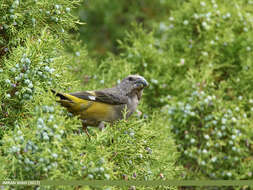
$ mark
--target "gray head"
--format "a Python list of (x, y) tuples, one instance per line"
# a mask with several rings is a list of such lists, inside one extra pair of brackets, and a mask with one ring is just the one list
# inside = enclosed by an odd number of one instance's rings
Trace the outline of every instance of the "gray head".
[(141, 97), (143, 89), (149, 85), (145, 78), (141, 76), (137, 75), (129, 75), (120, 82), (116, 87), (126, 92), (126, 95), (137, 94), (139, 101)]

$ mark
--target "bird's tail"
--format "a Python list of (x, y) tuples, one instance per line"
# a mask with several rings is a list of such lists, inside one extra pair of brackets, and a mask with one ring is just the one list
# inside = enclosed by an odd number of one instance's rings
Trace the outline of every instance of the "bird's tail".
[(61, 100), (65, 100), (72, 101), (72, 100), (62, 93), (56, 92), (55, 90), (51, 89), (51, 92), (54, 94), (58, 97), (60, 97)]
[(71, 112), (73, 112), (73, 110), (72, 110), (74, 107), (73, 108), (74, 104), (73, 100), (69, 97), (68, 98), (68, 94), (61, 93), (59, 92), (54, 91), (56, 90), (51, 89), (51, 92), (56, 95), (56, 96), (60, 98), (61, 99), (56, 101), (61, 104), (61, 105), (65, 107)]
[(60, 98), (61, 99), (56, 101), (59, 102), (62, 106), (66, 107), (69, 111), (73, 113), (78, 112), (79, 112), (83, 104), (84, 105), (88, 105), (88, 102), (85, 100), (83, 100), (79, 98), (66, 93), (64, 93), (56, 92), (55, 90), (51, 89), (51, 92), (56, 95), (56, 96)]

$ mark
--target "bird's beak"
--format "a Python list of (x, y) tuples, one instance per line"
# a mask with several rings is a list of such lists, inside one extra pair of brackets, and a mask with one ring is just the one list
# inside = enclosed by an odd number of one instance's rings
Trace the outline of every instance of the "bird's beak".
[(139, 78), (141, 79), (136, 80), (136, 82), (135, 82), (138, 87), (139, 88), (143, 88), (148, 86), (150, 84), (143, 78)]

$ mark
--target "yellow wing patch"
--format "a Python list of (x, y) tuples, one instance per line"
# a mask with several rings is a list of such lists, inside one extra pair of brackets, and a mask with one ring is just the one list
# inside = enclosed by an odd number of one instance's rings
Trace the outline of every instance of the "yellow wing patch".
[[(79, 98), (68, 94), (64, 94), (67, 98), (71, 100), (71, 102), (62, 100), (63, 101), (61, 101), (64, 106), (68, 108), (69, 111), (75, 114), (79, 114), (80, 115), (82, 119), (91, 119), (99, 121), (109, 121), (113, 119), (114, 113), (113, 105), (111, 105), (99, 102), (94, 101), (90, 101), (82, 99)], [(92, 94), (93, 95), (95, 95), (95, 93), (91, 91), (88, 92)]]
[[(77, 97), (67, 94), (63, 94), (64, 96), (68, 98), (69, 100), (61, 100), (59, 101), (63, 106), (67, 107), (67, 109), (71, 112), (75, 114), (77, 114), (87, 109), (91, 104), (91, 102), (87, 100), (81, 99)], [(71, 100), (72, 101), (68, 101), (70, 100)]]
[(83, 112), (82, 113), (83, 118), (86, 119), (94, 119), (100, 121), (110, 121), (112, 118), (114, 114), (114, 112), (113, 105), (106, 104), (104, 103), (96, 102), (92, 102), (91, 106), (88, 109)]

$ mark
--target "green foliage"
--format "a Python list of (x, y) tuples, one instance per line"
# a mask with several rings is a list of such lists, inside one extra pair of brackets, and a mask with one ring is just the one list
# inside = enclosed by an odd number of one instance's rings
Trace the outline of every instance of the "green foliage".
[[(90, 57), (85, 48), (81, 46), (69, 32), (76, 29), (77, 20), (69, 11), (78, 5), (78, 1), (61, 0), (57, 1), (36, 1), (32, 0), (22, 1), (4, 1), (0, 6), (0, 86), (0, 159), (1, 163), (0, 172), (0, 179), (38, 180), (49, 179), (108, 179), (121, 179), (125, 178), (138, 180), (169, 179), (179, 175), (181, 168), (175, 165), (178, 155), (172, 138), (170, 129), (162, 127), (166, 117), (147, 109), (145, 103), (139, 106), (139, 112), (127, 121), (121, 121), (113, 125), (108, 125), (104, 132), (93, 128), (88, 129), (92, 136), (91, 142), (81, 128), (81, 123), (77, 117), (73, 117), (63, 107), (59, 106), (49, 89), (69, 92), (83, 89), (85, 90), (109, 87), (116, 84), (118, 80), (131, 73), (136, 73), (135, 65), (129, 64), (127, 59), (110, 55), (100, 63), (96, 62)], [(53, 187), (45, 187), (45, 189), (56, 189)], [(92, 187), (84, 187), (84, 189), (95, 189)], [(62, 189), (74, 189), (67, 186)]]
[[(15, 130), (7, 132), (2, 140), (3, 145), (2, 148), (2, 155), (4, 158), (4, 169), (9, 173), (3, 177), (9, 179), (31, 180), (46, 179), (49, 177), (52, 179), (71, 179), (71, 176), (78, 176), (78, 170), (75, 168), (81, 168), (81, 163), (79, 158), (81, 153), (80, 149), (82, 145), (81, 143), (82, 136), (73, 134), (73, 130), (78, 126), (79, 122), (75, 120), (66, 119), (66, 113), (56, 109), (55, 110), (55, 105), (45, 105), (45, 102), (37, 102), (36, 106), (32, 113), (31, 117), (15, 125)], [(75, 138), (80, 140), (71, 141)]]
[[(180, 178), (187, 179), (252, 179), (252, 153), (253, 135), (251, 131), (253, 98), (251, 81), (253, 76), (252, 63), (252, 21), (252, 2), (247, 0), (229, 2), (212, 0), (168, 1), (83, 1), (83, 7), (77, 8), (82, 21), (87, 23), (81, 27), (81, 39), (92, 52), (90, 53), (68, 31), (75, 31), (78, 21), (69, 11), (78, 5), (78, 1), (5, 1), (1, 4), (0, 21), (0, 86), (0, 132), (1, 160), (0, 175), (1, 179), (31, 179), (31, 172), (34, 179), (127, 179), (147, 180)], [(136, 73), (145, 77), (151, 85), (145, 91), (137, 113), (130, 118), (107, 126), (104, 131), (88, 128), (93, 140), (89, 141), (81, 129), (80, 121), (55, 102), (55, 97), (50, 93), (50, 89), (67, 92), (98, 89), (110, 87), (116, 84), (127, 75)], [(89, 56), (99, 53), (108, 56), (97, 61)], [(114, 53), (107, 53), (109, 49)], [(94, 187), (83, 187), (89, 189)]]
[[(207, 92), (196, 89), (193, 93), (189, 95), (187, 99), (182, 102), (178, 101), (169, 106), (168, 111), (170, 121), (172, 129), (175, 134), (176, 141), (181, 154), (180, 162), (186, 167), (194, 173), (186, 173), (186, 178), (200, 178), (205, 177), (213, 179), (249, 179), (252, 175), (252, 161), (251, 157), (252, 145), (252, 135), (250, 121), (240, 102), (243, 97), (238, 97), (238, 101), (234, 100), (237, 104), (226, 102), (213, 91)], [(250, 100), (249, 104), (252, 104), (252, 100)]]
[(182, 163), (186, 169), (185, 178), (196, 179), (204, 178), (225, 179), (251, 179), (251, 142), (252, 137), (251, 128), (252, 112), (251, 108), (252, 86), (249, 82), (253, 73), (252, 68), (252, 52), (251, 48), (252, 44), (252, 13), (248, 10), (253, 4), (249, 1), (235, 1), (231, 2), (221, 1), (202, 1), (192, 0), (183, 4), (180, 8), (172, 11), (168, 20), (157, 24), (157, 28), (155, 31), (155, 38), (161, 48), (161, 56), (165, 57), (169, 56), (170, 61), (167, 60), (168, 74), (171, 78), (169, 99), (164, 101), (170, 106), (168, 116), (178, 145), (178, 149), (181, 153), (180, 163)]
[[(119, 73), (129, 72), (143, 75), (150, 83), (150, 87), (145, 92), (143, 110), (149, 112), (157, 109), (168, 110), (166, 106), (172, 106), (169, 110), (167, 117), (169, 118), (168, 126), (172, 128), (178, 149), (181, 153), (180, 162), (185, 168), (185, 178), (196, 179), (204, 178), (223, 179), (251, 179), (251, 159), (252, 135), (251, 131), (252, 109), (252, 87), (251, 83), (253, 74), (252, 65), (252, 2), (247, 0), (230, 2), (224, 1), (207, 1), (191, 0), (174, 7), (166, 17), (159, 22), (153, 22), (154, 31), (150, 32), (139, 25), (133, 25), (123, 38), (119, 40), (120, 54), (116, 59), (118, 63)], [(114, 71), (115, 67), (111, 58), (104, 59), (101, 68), (105, 69), (106, 75)], [(117, 76), (109, 76), (114, 80)], [(114, 28), (116, 34), (118, 29)]]
[(21, 1), (17, 0), (13, 1), (7, 0), (0, 4), (1, 11), (0, 15), (1, 29), (1, 46), (5, 47), (11, 45), (15, 45), (19, 42), (23, 42), (25, 36), (31, 36), (40, 33), (41, 29), (47, 27), (55, 33), (59, 35), (64, 34), (64, 31), (71, 29), (75, 26), (75, 21), (73, 17), (69, 11), (77, 5), (78, 1), (64, 1), (60, 0), (56, 1), (48, 1), (44, 0), (40, 1), (35, 0)]
[(164, 0), (160, 1), (146, 0), (142, 0), (136, 1), (132, 0), (128, 1), (106, 0), (91, 0), (93, 1), (84, 0), (82, 6), (78, 9), (78, 13), (82, 22), (88, 23), (80, 28), (81, 37), (86, 44), (87, 44), (89, 49), (94, 50), (99, 54), (103, 55), (109, 51), (118, 52), (116, 40), (124, 38), (126, 30), (131, 30), (131, 22), (143, 23), (147, 29), (151, 29), (151, 27), (155, 21), (158, 21), (166, 17), (169, 11), (178, 4), (180, 4), (182, 0), (178, 1)]
[[(253, 6), (249, 1), (235, 1), (231, 2), (209, 1), (196, 1), (185, 2), (180, 9), (171, 12), (171, 15), (167, 22), (161, 22), (157, 31), (156, 32), (157, 37), (163, 41), (160, 43), (165, 43), (170, 51), (168, 52), (175, 63), (179, 63), (181, 71), (181, 74), (186, 74), (188, 70), (192, 70), (201, 81), (202, 82), (209, 83), (213, 82), (218, 86), (223, 81), (231, 81), (235, 82), (239, 77), (244, 81), (249, 80), (252, 72), (250, 65), (251, 64), (252, 54), (251, 48), (252, 44), (252, 16), (249, 11), (249, 7)], [(252, 88), (244, 83), (238, 89), (251, 90)]]
[[(128, 177), (130, 179), (148, 180), (159, 179), (161, 173), (165, 175), (167, 179), (173, 178), (173, 176), (177, 175), (177, 170), (173, 171), (173, 169), (168, 163), (176, 161), (174, 159), (177, 157), (173, 140), (168, 138), (166, 131), (162, 137), (160, 137), (160, 131), (164, 131), (161, 118), (160, 120), (157, 114), (150, 118), (151, 122), (148, 120), (143, 119), (126, 121), (121, 122), (114, 126), (113, 126), (106, 131), (106, 133), (111, 134), (103, 138), (102, 144), (108, 147), (109, 152), (111, 152), (111, 159), (115, 166), (114, 168), (116, 173), (121, 176)], [(162, 151), (157, 151), (158, 146), (162, 150), (170, 149), (170, 151), (175, 153), (169, 156)], [(162, 146), (160, 139), (164, 139), (164, 143)], [(122, 144), (127, 144), (127, 147), (119, 146)], [(163, 163), (165, 167), (162, 167), (161, 163)], [(118, 128), (115, 130), (116, 126)]]
[[(65, 30), (56, 31), (56, 28), (62, 26), (62, 29), (69, 29), (74, 26), (75, 20), (71, 15), (66, 13), (58, 22), (50, 22), (44, 14), (48, 12), (54, 16), (56, 10), (60, 11), (59, 14), (64, 13), (65, 9), (75, 6), (76, 1), (64, 1), (60, 4), (48, 2), (49, 3), (32, 1), (21, 2), (17, 1), (6, 1), (1, 4), (1, 23), (3, 23), (1, 30), (1, 53), (0, 72), (2, 77), (0, 83), (2, 87), (0, 93), (1, 98), (0, 117), (0, 125), (5, 128), (14, 127), (13, 123), (26, 116), (24, 115), (29, 114), (29, 108), (23, 103), (26, 101), (32, 101), (36, 91), (44, 90), (51, 86), (52, 87), (59, 83), (64, 83), (64, 78), (58, 81), (58, 76), (62, 74), (62, 71), (59, 71), (59, 66), (66, 63), (63, 54), (63, 49), (61, 39), (68, 35), (61, 35)], [(66, 75), (66, 80), (70, 81), (69, 75)], [(32, 9), (26, 10), (32, 5)], [(34, 15), (37, 18), (32, 19)]]
[(2, 98), (2, 109), (1, 114), (2, 118), (0, 121), (6, 124), (13, 121), (13, 115), (8, 114), (15, 114), (17, 119), (19, 114), (24, 114), (23, 106), (26, 101), (32, 101), (34, 95), (38, 90), (42, 89), (46, 89), (50, 86), (54, 86), (60, 82), (59, 77), (60, 72), (55, 70), (57, 69), (57, 65), (62, 65), (57, 58), (59, 56), (59, 49), (56, 49), (56, 47), (60, 48), (58, 41), (53, 40), (51, 36), (50, 37), (46, 37), (48, 33), (45, 30), (39, 37), (41, 38), (37, 41), (31, 41), (30, 39), (26, 39), (26, 45), (23, 47), (13, 48), (12, 51), (13, 53), (7, 57), (4, 58), (2, 64), (2, 74), (1, 72), (2, 79), (0, 83), (2, 87), (0, 94)]

